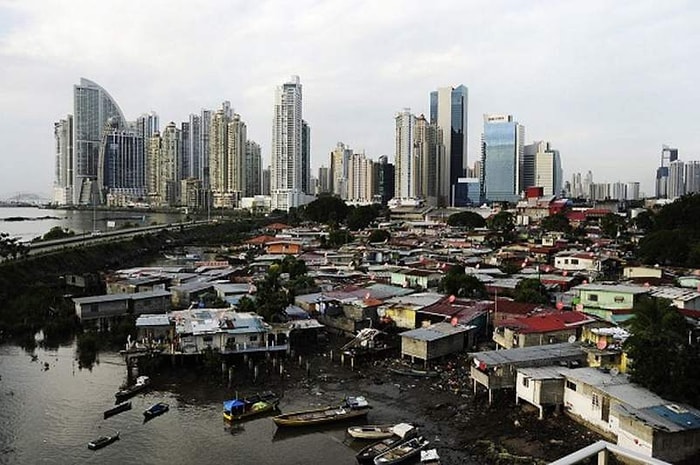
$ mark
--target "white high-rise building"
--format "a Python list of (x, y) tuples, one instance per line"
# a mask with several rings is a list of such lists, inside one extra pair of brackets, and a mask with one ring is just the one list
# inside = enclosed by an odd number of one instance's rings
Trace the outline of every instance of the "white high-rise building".
[(405, 108), (402, 112), (398, 113), (395, 117), (395, 199), (412, 199), (416, 198), (415, 174), (414, 141), (415, 116), (410, 112), (410, 108)]
[(302, 171), (302, 86), (298, 76), (293, 76), (290, 81), (276, 88), (275, 96), (272, 141), (270, 182), (271, 198), (271, 208), (287, 211), (293, 207), (297, 207), (301, 204), (303, 192)]
[(685, 194), (685, 165), (683, 161), (679, 160), (669, 162), (669, 172), (667, 188), (667, 194), (669, 199), (675, 199)]
[(626, 185), (626, 200), (640, 200), (640, 182), (628, 182)]
[(700, 161), (690, 161), (686, 162), (685, 169), (685, 192), (689, 194), (694, 193), (700, 193)]
[(345, 200), (348, 198), (348, 188), (347, 184), (349, 175), (348, 171), (349, 161), (354, 151), (342, 142), (338, 142), (336, 146), (330, 153), (330, 181), (329, 190), (335, 195)]
[(259, 144), (249, 139), (246, 143), (246, 148), (244, 168), (245, 168), (244, 187), (244, 197), (252, 197), (257, 195), (261, 195), (262, 191), (261, 180), (262, 182), (262, 171), (261, 148)]
[(72, 203), (73, 167), (73, 115), (67, 115), (66, 119), (62, 119), (54, 124), (55, 150), (55, 161), (54, 202), (59, 205), (66, 205)]
[(351, 202), (362, 203), (367, 203), (372, 202), (373, 196), (372, 186), (373, 176), (373, 162), (366, 157), (364, 153), (355, 153), (350, 156), (348, 166), (348, 182), (347, 184), (348, 198)]

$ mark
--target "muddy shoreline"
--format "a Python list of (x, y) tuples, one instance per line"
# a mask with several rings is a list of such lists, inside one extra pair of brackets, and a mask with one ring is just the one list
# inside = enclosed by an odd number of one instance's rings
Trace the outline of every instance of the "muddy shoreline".
[[(400, 360), (397, 353), (378, 356), (373, 360), (368, 358), (356, 361), (354, 369), (350, 368), (348, 360), (343, 367), (337, 354), (331, 362), (329, 347), (323, 352), (288, 355), (273, 362), (273, 358), (261, 357), (247, 363), (236, 363), (235, 374), (230, 385), (221, 376), (222, 390), (244, 394), (261, 390), (273, 390), (284, 395), (280, 406), (282, 411), (323, 405), (337, 401), (347, 395), (365, 395), (374, 407), (367, 418), (369, 423), (411, 422), (419, 426), (422, 434), (431, 441), (431, 448), (436, 447), (445, 464), (463, 463), (470, 464), (545, 464), (604, 438), (576, 423), (563, 413), (549, 413), (544, 420), (538, 420), (537, 409), (522, 402), (516, 406), (512, 392), (495, 394), (493, 405), (488, 405), (487, 393), (480, 391), (475, 397), (469, 381), (466, 354), (453, 357), (430, 367), (439, 374), (431, 379), (395, 374), (388, 369), (406, 366), (407, 362)], [(258, 379), (253, 381), (253, 365), (258, 365)], [(283, 372), (280, 376), (280, 362)]]

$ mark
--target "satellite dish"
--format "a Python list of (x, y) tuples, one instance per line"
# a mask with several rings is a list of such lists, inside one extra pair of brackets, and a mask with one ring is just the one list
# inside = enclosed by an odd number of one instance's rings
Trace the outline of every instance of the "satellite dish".
[(619, 373), (619, 369), (616, 367), (612, 367), (614, 368), (611, 368), (609, 373), (613, 376), (617, 376)]
[(571, 335), (570, 337), (569, 335), (568, 341), (569, 343), (573, 343), (576, 342), (576, 337), (575, 335)]

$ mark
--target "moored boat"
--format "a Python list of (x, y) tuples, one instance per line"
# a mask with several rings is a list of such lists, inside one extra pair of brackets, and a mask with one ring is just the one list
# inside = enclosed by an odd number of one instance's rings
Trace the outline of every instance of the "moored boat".
[(147, 409), (143, 413), (146, 420), (153, 418), (162, 414), (169, 410), (169, 404), (165, 403), (157, 403), (152, 405)]
[(150, 378), (147, 376), (139, 376), (136, 380), (135, 384), (126, 388), (115, 393), (116, 403), (120, 403), (129, 398), (146, 389), (150, 386)]
[(416, 429), (410, 424), (403, 423), (397, 425), (393, 428), (394, 436), (372, 444), (364, 448), (357, 453), (356, 456), (357, 461), (361, 464), (373, 464), (376, 456), (413, 438), (416, 434)]
[(88, 443), (88, 448), (92, 450), (96, 450), (104, 447), (114, 442), (119, 439), (120, 433), (117, 431), (114, 435), (108, 436), (102, 436)]
[(277, 426), (306, 426), (322, 424), (341, 421), (353, 418), (358, 418), (367, 415), (371, 407), (364, 397), (349, 397), (339, 406), (330, 406), (284, 414), (272, 418)]
[(410, 368), (389, 368), (389, 371), (395, 374), (406, 376), (418, 377), (422, 377), (429, 378), (436, 377), (440, 374), (438, 372), (425, 370), (421, 370)]
[(414, 437), (386, 451), (381, 453), (374, 458), (374, 465), (391, 465), (407, 461), (420, 454), (421, 450), (427, 446), (429, 442), (421, 437)]
[(247, 398), (227, 400), (223, 404), (223, 416), (226, 421), (240, 421), (269, 412), (278, 408), (279, 401), (279, 397), (275, 394), (271, 392), (267, 392)]
[(394, 425), (362, 425), (360, 426), (352, 426), (347, 428), (347, 434), (353, 438), (358, 439), (371, 439), (378, 440), (388, 438), (394, 435), (394, 433), (392, 429)]
[(110, 417), (120, 413), (131, 409), (132, 405), (130, 401), (129, 402), (125, 402), (105, 411), (104, 412), (104, 419), (106, 419)]

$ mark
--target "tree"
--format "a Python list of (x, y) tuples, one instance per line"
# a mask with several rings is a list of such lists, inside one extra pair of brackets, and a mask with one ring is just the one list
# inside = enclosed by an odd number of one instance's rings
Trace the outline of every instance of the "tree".
[(282, 285), (280, 279), (280, 265), (271, 265), (263, 279), (257, 282), (256, 302), (257, 313), (269, 322), (282, 313), (287, 306), (291, 304), (293, 298)]
[(337, 248), (346, 243), (352, 242), (353, 237), (346, 229), (339, 230), (336, 229), (329, 232), (327, 243), (328, 247), (333, 247)]
[(519, 302), (539, 304), (544, 304), (549, 301), (546, 289), (542, 284), (540, 280), (536, 278), (527, 278), (520, 281), (516, 286), (514, 295), (514, 299)]
[(388, 231), (381, 229), (374, 229), (370, 234), (368, 238), (368, 242), (373, 243), (379, 243), (387, 241), (390, 239), (391, 235)]
[(0, 261), (6, 259), (16, 259), (19, 257), (24, 257), (28, 252), (28, 246), (20, 242), (18, 238), (12, 237), (7, 233), (0, 233)]
[(647, 210), (641, 212), (633, 219), (633, 223), (637, 229), (644, 231), (651, 231), (653, 228), (655, 219), (651, 212)]
[(47, 241), (50, 240), (54, 240), (74, 236), (75, 232), (66, 228), (63, 228), (59, 226), (54, 226), (56, 227), (51, 228), (47, 233), (43, 235), (41, 240)]
[(314, 201), (304, 206), (302, 216), (307, 220), (314, 222), (328, 224), (336, 224), (344, 222), (347, 218), (349, 207), (341, 198), (330, 195), (321, 195)]
[(604, 236), (609, 238), (613, 238), (617, 236), (621, 233), (626, 229), (626, 222), (624, 218), (618, 215), (613, 213), (609, 213), (600, 219), (600, 224), (601, 230)]
[(487, 223), (490, 229), (501, 232), (506, 233), (512, 232), (515, 227), (515, 223), (514, 218), (512, 214), (506, 211), (501, 211), (495, 215), (488, 220)]
[(634, 307), (634, 315), (627, 324), (631, 334), (625, 342), (624, 347), (630, 360), (630, 380), (641, 385), (668, 399), (685, 401), (700, 407), (700, 370), (696, 369), (700, 361), (700, 351), (697, 342), (690, 341), (688, 336), (691, 329), (685, 319), (668, 300), (648, 297), (640, 300)]
[(556, 231), (566, 233), (570, 233), (572, 229), (568, 219), (565, 215), (561, 213), (556, 214), (547, 216), (541, 220), (540, 225), (541, 229), (545, 231)]
[(660, 230), (648, 234), (640, 240), (638, 252), (639, 257), (647, 264), (675, 265), (685, 265), (688, 259), (695, 260), (696, 254), (688, 254), (691, 248), (689, 235), (681, 230)]
[(448, 217), (447, 224), (450, 226), (464, 227), (468, 229), (481, 228), (486, 226), (486, 220), (480, 215), (476, 213), (468, 211), (453, 214)]
[(463, 266), (453, 265), (439, 283), (439, 291), (458, 297), (474, 298), (474, 299), (487, 297), (486, 289), (483, 283), (474, 276), (465, 274)]
[(367, 228), (376, 218), (379, 212), (379, 207), (376, 205), (369, 205), (367, 206), (363, 206), (352, 208), (349, 210), (347, 218), (347, 225), (350, 230), (355, 231)]
[(290, 279), (294, 279), (307, 273), (307, 268), (306, 264), (304, 260), (300, 260), (295, 257), (291, 255), (286, 255), (280, 264), (280, 273), (288, 273)]

